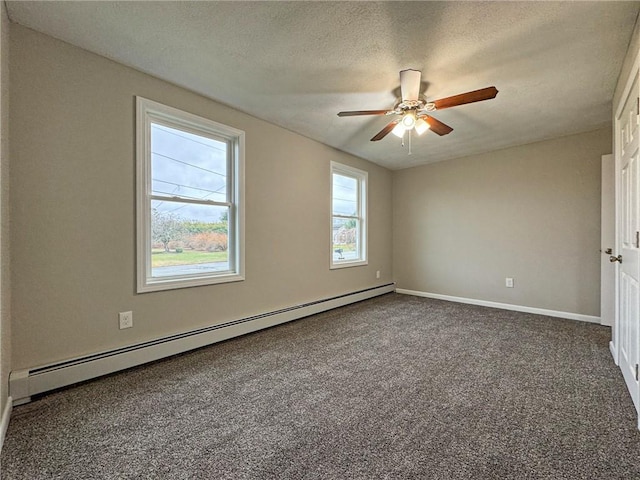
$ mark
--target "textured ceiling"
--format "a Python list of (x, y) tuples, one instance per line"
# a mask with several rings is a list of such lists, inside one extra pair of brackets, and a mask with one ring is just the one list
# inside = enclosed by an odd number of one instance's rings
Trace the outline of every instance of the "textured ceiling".
[[(11, 20), (169, 81), (306, 136), (393, 169), (440, 161), (599, 128), (610, 123), (613, 91), (638, 13), (640, 2), (46, 2), (6, 2)], [(494, 85), (500, 90), (496, 99), (436, 112), (432, 115), (455, 129), (444, 138), (429, 132), (412, 140), (412, 156), (393, 134), (376, 143), (368, 140), (391, 120), (387, 117), (336, 117), (337, 111), (392, 108), (398, 95), (398, 71), (408, 68), (422, 70), (423, 93), (431, 100)]]

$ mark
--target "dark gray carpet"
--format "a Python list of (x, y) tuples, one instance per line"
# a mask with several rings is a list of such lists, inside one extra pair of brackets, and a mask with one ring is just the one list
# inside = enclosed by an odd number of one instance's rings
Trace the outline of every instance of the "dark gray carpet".
[(308, 318), (61, 391), (15, 409), (1, 457), (2, 479), (447, 479), (640, 479), (640, 439), (633, 405), (608, 350), (610, 330), (599, 325), (393, 294)]

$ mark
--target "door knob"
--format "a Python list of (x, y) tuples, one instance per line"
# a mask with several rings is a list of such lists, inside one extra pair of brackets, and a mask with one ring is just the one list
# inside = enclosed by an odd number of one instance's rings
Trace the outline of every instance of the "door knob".
[(622, 263), (622, 255), (615, 256), (611, 255), (609, 258), (610, 262), (615, 263), (613, 262), (618, 262)]

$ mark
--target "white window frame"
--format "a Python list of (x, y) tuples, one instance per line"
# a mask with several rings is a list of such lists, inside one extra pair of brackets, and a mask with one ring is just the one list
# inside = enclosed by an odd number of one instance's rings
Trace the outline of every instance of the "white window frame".
[[(223, 283), (239, 281), (244, 280), (244, 154), (245, 132), (141, 97), (136, 97), (136, 123), (137, 145), (136, 155), (137, 173), (137, 212), (137, 292), (141, 293)], [(194, 134), (227, 141), (229, 146), (227, 168), (229, 194), (226, 202), (204, 201), (198, 203), (229, 207), (229, 259), (230, 271), (160, 277), (152, 277), (151, 270), (151, 201), (160, 197), (152, 195), (151, 168), (151, 123), (184, 130)]]
[[(330, 165), (330, 269), (336, 269), (359, 266), (368, 265), (367, 248), (368, 229), (367, 214), (367, 207), (368, 172), (349, 166), (332, 161)], [(333, 237), (333, 221), (335, 217), (342, 218), (357, 218), (360, 223), (357, 241), (360, 248), (360, 257), (354, 260), (334, 260)], [(358, 186), (358, 211), (355, 216), (345, 215), (334, 215), (333, 210), (333, 174), (356, 178)]]

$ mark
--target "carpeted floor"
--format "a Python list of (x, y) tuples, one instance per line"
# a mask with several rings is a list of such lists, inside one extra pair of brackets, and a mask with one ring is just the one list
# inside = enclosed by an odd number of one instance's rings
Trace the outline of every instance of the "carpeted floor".
[(60, 391), (14, 410), (1, 458), (2, 479), (513, 479), (640, 479), (640, 436), (632, 403), (608, 349), (610, 329), (592, 324), (408, 296), (390, 294)]

